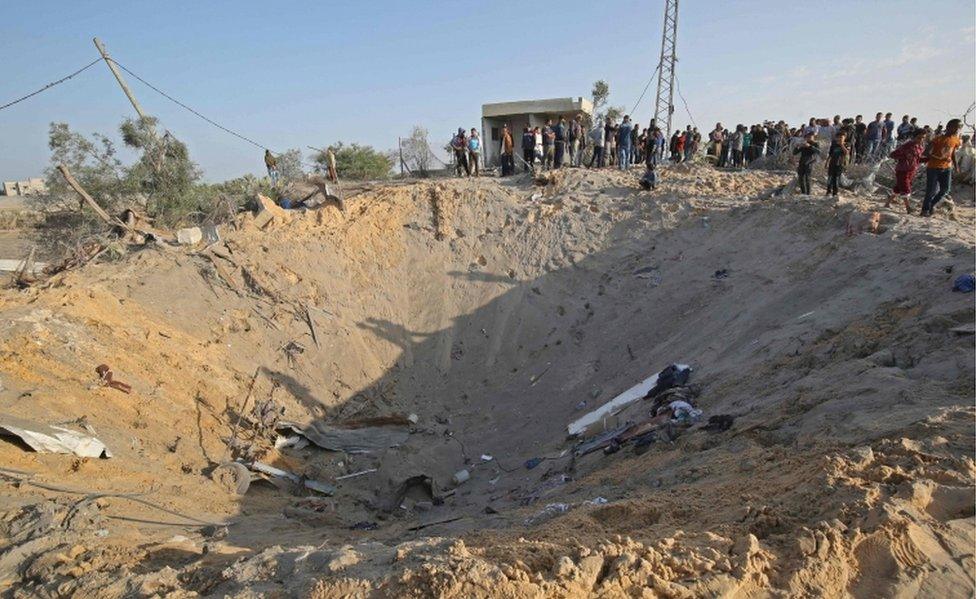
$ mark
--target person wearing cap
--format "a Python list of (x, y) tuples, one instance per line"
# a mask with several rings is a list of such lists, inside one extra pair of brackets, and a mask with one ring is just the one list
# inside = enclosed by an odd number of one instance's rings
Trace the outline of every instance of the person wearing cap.
[(457, 134), (453, 137), (450, 145), (454, 153), (456, 174), (457, 176), (461, 176), (462, 168), (466, 176), (470, 176), (470, 169), (467, 158), (467, 142), (464, 128), (459, 126)]

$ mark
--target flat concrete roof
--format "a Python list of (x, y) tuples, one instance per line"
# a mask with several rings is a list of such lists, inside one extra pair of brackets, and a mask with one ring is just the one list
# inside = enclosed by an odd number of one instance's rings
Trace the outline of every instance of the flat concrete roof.
[(592, 102), (585, 97), (568, 98), (557, 98), (506, 102), (483, 104), (482, 109), (482, 118), (487, 118), (523, 114), (569, 113), (576, 112), (592, 113)]

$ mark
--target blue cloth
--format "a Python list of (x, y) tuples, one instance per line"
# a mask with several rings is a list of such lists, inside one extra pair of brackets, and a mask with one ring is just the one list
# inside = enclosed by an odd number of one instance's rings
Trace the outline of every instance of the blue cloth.
[(471, 137), (468, 142), (468, 147), (470, 151), (474, 152), (478, 152), (480, 149), (480, 139), (476, 137)]
[(976, 287), (976, 277), (972, 274), (963, 274), (956, 279), (953, 286), (953, 291), (965, 293), (973, 292)]

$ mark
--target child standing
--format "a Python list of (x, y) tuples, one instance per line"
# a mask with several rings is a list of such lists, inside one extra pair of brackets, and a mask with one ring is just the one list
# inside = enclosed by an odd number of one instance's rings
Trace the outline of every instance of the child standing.
[(896, 148), (889, 156), (896, 160), (895, 173), (896, 182), (891, 195), (884, 206), (889, 208), (897, 196), (902, 196), (906, 213), (911, 214), (911, 207), (910, 200), (912, 185), (926, 145), (926, 132), (922, 129), (915, 130), (910, 141)]
[(846, 144), (846, 134), (841, 130), (836, 136), (828, 151), (827, 164), (827, 172), (828, 178), (826, 194), (837, 197), (839, 190), (839, 180), (848, 162), (848, 152)]

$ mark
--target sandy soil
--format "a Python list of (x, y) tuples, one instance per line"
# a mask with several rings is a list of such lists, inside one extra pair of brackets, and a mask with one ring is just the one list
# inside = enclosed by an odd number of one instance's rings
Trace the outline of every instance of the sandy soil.
[[(953, 278), (974, 268), (973, 190), (956, 190), (956, 215), (922, 219), (882, 208), (882, 233), (845, 236), (849, 216), (880, 208), (874, 197), (768, 196), (790, 176), (685, 166), (665, 169), (657, 192), (640, 192), (636, 173), (568, 171), (541, 188), (526, 178), (423, 182), (370, 189), (350, 200), (346, 214), (331, 207), (291, 215), (260, 231), (247, 216), (208, 249), (144, 249), (119, 262), (93, 264), (29, 289), (0, 294), (0, 412), (45, 423), (85, 421), (115, 454), (104, 460), (28, 452), (17, 440), (0, 440), (0, 462), (35, 482), (92, 492), (135, 493), (173, 513), (125, 499), (44, 490), (7, 474), (0, 489), (0, 591), (10, 596), (613, 597), (913, 596), (971, 597), (974, 589), (974, 339), (951, 329), (974, 322), (973, 296), (951, 292)], [(251, 441), (249, 407), (271, 398), (290, 420), (338, 422), (395, 414), (419, 416), (404, 446), (354, 456), (311, 447), (275, 450), (270, 436), (253, 439), (263, 461), (339, 487), (331, 499), (254, 482), (245, 496), (235, 496), (210, 479), (210, 471), (229, 456), (226, 440), (243, 412), (242, 438)], [(733, 428), (716, 434), (694, 427), (637, 455), (629, 449), (572, 458), (566, 424), (672, 362), (691, 364), (704, 415), (734, 415)], [(94, 368), (105, 362), (133, 393), (100, 386)], [(416, 488), (401, 499), (395, 492), (404, 479), (430, 476), (435, 497)], [(648, 417), (648, 402), (638, 402), (601, 426)], [(450, 477), (464, 467), (472, 478), (455, 488)], [(548, 458), (530, 471), (525, 460)]]

